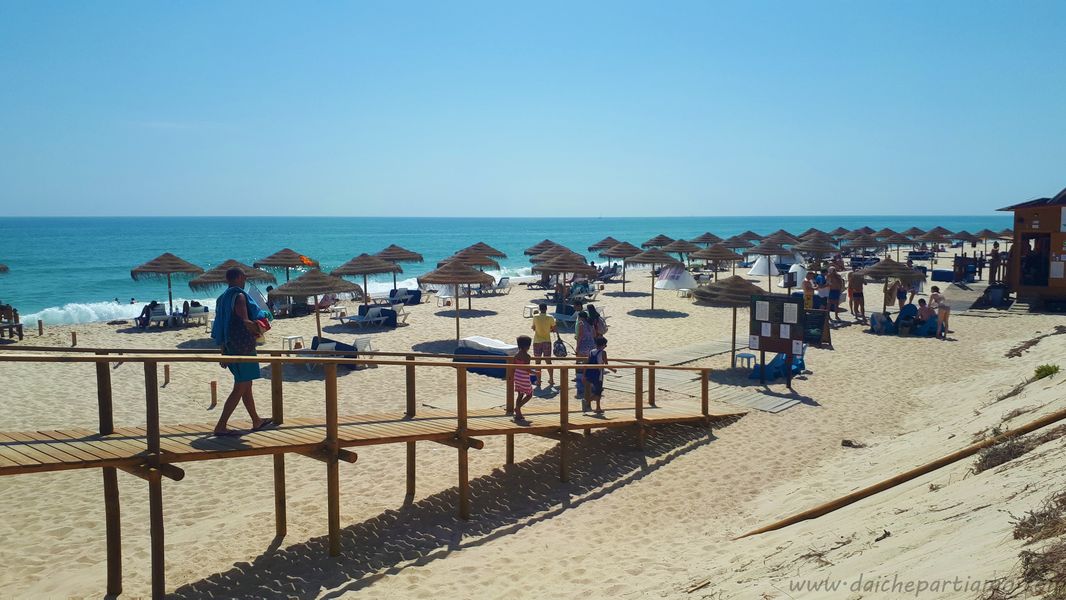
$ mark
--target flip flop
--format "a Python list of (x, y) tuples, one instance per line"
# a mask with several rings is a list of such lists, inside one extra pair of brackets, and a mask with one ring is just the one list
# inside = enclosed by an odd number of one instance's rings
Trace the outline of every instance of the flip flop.
[(271, 419), (267, 418), (266, 419), (262, 419), (260, 425), (252, 428), (252, 432), (263, 430), (269, 428), (275, 427), (276, 425)]

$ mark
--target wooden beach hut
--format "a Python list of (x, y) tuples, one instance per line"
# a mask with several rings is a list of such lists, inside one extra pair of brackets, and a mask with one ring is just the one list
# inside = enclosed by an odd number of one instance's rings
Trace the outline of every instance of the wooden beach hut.
[(1066, 188), (1054, 196), (1031, 200), (999, 209), (1001, 211), (1013, 213), (1012, 247), (1008, 255), (1006, 281), (1019, 300), (1025, 300), (1035, 305), (1047, 308), (1066, 307)]

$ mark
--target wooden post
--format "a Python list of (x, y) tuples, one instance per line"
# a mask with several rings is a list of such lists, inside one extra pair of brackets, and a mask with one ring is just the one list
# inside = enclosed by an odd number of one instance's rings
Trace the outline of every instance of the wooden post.
[(766, 355), (765, 350), (760, 350), (760, 383), (765, 386), (766, 382), (766, 376), (765, 357)]
[(161, 484), (161, 473), (156, 469), (151, 469), (149, 483), (150, 523), (151, 571), (151, 578), (152, 598), (161, 599), (165, 597), (165, 574), (163, 513)]
[[(110, 371), (110, 363), (106, 362), (99, 362), (95, 364), (97, 379), (98, 409), (99, 417), (99, 430), (101, 434), (108, 435), (114, 433), (113, 416), (112, 389)], [(97, 352), (96, 355), (107, 355), (107, 352)]]
[(338, 556), (340, 552), (339, 476), (338, 447), (338, 421), (337, 364), (325, 364), (326, 386), (326, 448), (329, 453), (327, 464), (328, 523), (329, 551), (329, 556)]
[(650, 406), (655, 406), (656, 392), (656, 370), (654, 364), (651, 364), (648, 369), (648, 402)]
[(43, 320), (39, 319), (37, 321), (38, 334), (39, 336), (43, 336), (43, 332), (44, 328)]
[[(412, 503), (416, 492), (416, 442), (411, 441), (406, 443), (406, 491), (405, 502)], [(406, 404), (406, 418), (414, 418), (416, 414), (416, 370), (414, 364), (409, 364), (405, 366)], [(405, 358), (408, 362), (413, 362), (415, 357), (408, 354)]]
[[(274, 491), (276, 537), (283, 538), (287, 533), (287, 520), (285, 462), (285, 454), (273, 454), (273, 469)], [(284, 423), (283, 396), (283, 364), (277, 361), (271, 361), (271, 419), (275, 424), (280, 425)], [(276, 353), (271, 357), (277, 357)]]
[(560, 454), (559, 473), (560, 481), (565, 482), (569, 482), (569, 473), (567, 441), (569, 430), (568, 414), (569, 410), (569, 374), (567, 368), (562, 368), (561, 371), (559, 402), (560, 416)]
[(164, 380), (163, 387), (167, 386), (170, 381), (170, 365), (165, 363), (164, 368)]
[(704, 417), (709, 417), (709, 369), (703, 369), (700, 371), (701, 381), (701, 411)]
[[(271, 419), (275, 424), (280, 425), (284, 423), (283, 394), (283, 367), (282, 363), (275, 361), (271, 361)], [(215, 402), (215, 382), (212, 382), (212, 401)]]
[(406, 445), (406, 488), (405, 503), (412, 503), (416, 492), (416, 442), (410, 440)]
[(736, 330), (737, 312), (737, 308), (735, 305), (732, 309), (732, 327), (731, 350), (731, 368), (735, 369), (736, 365), (735, 363), (736, 359)]
[(210, 381), (210, 391), (211, 403), (209, 408), (212, 408), (217, 405), (217, 381)]
[(116, 596), (122, 594), (122, 566), (120, 509), (119, 492), (116, 467), (103, 467), (103, 476), (105, 511), (107, 583), (107, 595)]
[(466, 442), (467, 420), (467, 372), (465, 367), (459, 367), (457, 371), (457, 411), (458, 423), (457, 436), (460, 442), (458, 450), (459, 490), (459, 517), (464, 520), (469, 519), (470, 512), (468, 457), (468, 450)]
[[(416, 370), (414, 364), (409, 364), (405, 366), (406, 376), (405, 382), (406, 390), (406, 411), (405, 415), (409, 418), (413, 418), (416, 413)], [(408, 354), (405, 358), (406, 361), (413, 362), (415, 357)]]
[(147, 422), (146, 426), (148, 459), (149, 464), (153, 466), (158, 465), (160, 449), (160, 426), (158, 380), (158, 363), (154, 361), (147, 361), (144, 363), (146, 407)]
[(644, 448), (644, 442), (643, 407), (643, 367), (637, 367), (635, 377), (635, 415), (637, 430), (637, 443), (639, 448)]
[(71, 346), (73, 347), (77, 346), (77, 333), (76, 331), (72, 331), (70, 332), (71, 342)]
[[(506, 415), (514, 415), (515, 405), (514, 370), (508, 369), (506, 375)], [(505, 453), (505, 465), (510, 466), (514, 464), (514, 434), (506, 434), (505, 439), (506, 448)], [(513, 357), (508, 357), (507, 364), (514, 364)], [(543, 378), (543, 371), (537, 371), (538, 378)], [(538, 384), (541, 380), (542, 379), (538, 379)]]

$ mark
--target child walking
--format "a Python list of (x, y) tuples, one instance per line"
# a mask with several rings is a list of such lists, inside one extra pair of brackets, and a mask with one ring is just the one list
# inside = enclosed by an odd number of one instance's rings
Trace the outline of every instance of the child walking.
[[(591, 401), (595, 401), (596, 405), (594, 413), (601, 416), (604, 412), (601, 405), (601, 399), (603, 391), (604, 370), (617, 371), (613, 368), (593, 368), (591, 369), (585, 369), (585, 377), (589, 384), (589, 392), (591, 397), (587, 399), (591, 405)], [(607, 362), (607, 355), (606, 351), (607, 339), (601, 335), (595, 338), (595, 348), (589, 353), (588, 364), (599, 365), (605, 365)]]
[[(513, 419), (515, 423), (522, 424), (527, 422), (521, 411), (522, 407), (531, 400), (533, 393), (530, 368), (515, 368), (514, 373), (514, 388), (516, 396), (514, 415)], [(529, 352), (532, 342), (531, 337), (522, 335), (517, 338), (518, 350), (514, 358), (515, 364), (524, 365), (529, 365), (531, 361)]]

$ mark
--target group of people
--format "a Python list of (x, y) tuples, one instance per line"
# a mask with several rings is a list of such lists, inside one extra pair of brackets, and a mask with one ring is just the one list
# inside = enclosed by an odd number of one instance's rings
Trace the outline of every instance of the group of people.
[[(522, 335), (517, 338), (518, 351), (514, 361), (520, 365), (530, 365), (534, 359), (538, 366), (543, 361), (550, 366), (553, 353), (552, 333), (556, 336), (555, 346), (564, 344), (558, 334), (556, 319), (547, 313), (547, 305), (542, 302), (532, 320), (533, 336)], [(575, 325), (575, 354), (585, 364), (606, 364), (607, 324), (594, 305), (589, 304), (577, 313)], [(582, 410), (602, 414), (603, 368), (577, 369), (576, 388), (576, 397), (582, 400)], [(528, 422), (520, 411), (532, 398), (534, 390), (533, 378), (536, 377), (536, 388), (543, 384), (542, 371), (538, 369), (516, 368), (514, 376), (514, 383), (516, 398), (514, 416), (514, 421), (520, 424)], [(547, 369), (549, 387), (555, 386), (554, 370)], [(528, 353), (532, 347), (533, 357)], [(590, 406), (594, 400), (595, 410)]]

